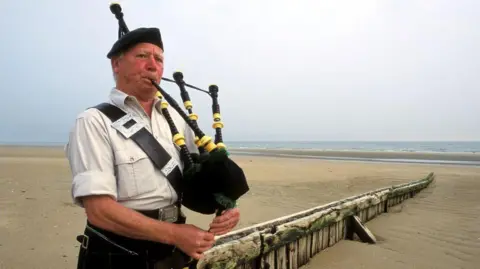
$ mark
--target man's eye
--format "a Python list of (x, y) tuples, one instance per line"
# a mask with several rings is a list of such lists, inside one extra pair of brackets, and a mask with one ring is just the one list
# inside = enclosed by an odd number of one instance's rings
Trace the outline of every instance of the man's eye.
[(158, 57), (156, 57), (156, 61), (160, 63), (163, 63), (163, 59)]
[(148, 56), (145, 54), (138, 54), (137, 57), (140, 58), (145, 58)]

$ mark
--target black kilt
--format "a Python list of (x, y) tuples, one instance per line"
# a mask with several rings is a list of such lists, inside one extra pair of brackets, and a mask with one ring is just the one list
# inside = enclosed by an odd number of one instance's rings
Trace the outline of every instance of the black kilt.
[[(83, 235), (78, 236), (77, 240), (81, 243), (78, 258), (77, 269), (168, 269), (183, 269), (191, 258), (177, 248), (173, 246), (151, 241), (133, 239), (118, 235), (95, 226), (88, 222)], [(179, 215), (179, 220), (175, 223), (185, 223), (185, 217)]]

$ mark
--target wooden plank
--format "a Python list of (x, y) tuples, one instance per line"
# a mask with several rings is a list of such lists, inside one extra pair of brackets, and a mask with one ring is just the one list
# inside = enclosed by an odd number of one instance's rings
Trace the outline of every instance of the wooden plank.
[(285, 246), (283, 246), (276, 250), (276, 269), (287, 269), (287, 259), (288, 261), (287, 254), (287, 247)]
[(307, 236), (307, 261), (309, 261), (312, 256), (313, 242), (313, 237), (314, 237), (313, 233), (312, 233)]
[(312, 238), (312, 248), (311, 257), (312, 257), (317, 254), (320, 250), (321, 243), (320, 239), (321, 231), (317, 231), (313, 233)]
[(330, 231), (329, 233), (330, 227), (328, 226), (323, 228), (323, 239), (322, 250), (327, 248), (329, 245), (330, 235), (329, 237)]
[(346, 223), (346, 219), (344, 219), (340, 221), (340, 235), (338, 240), (343, 240), (345, 237)]
[(353, 240), (353, 237), (354, 233), (352, 219), (351, 217), (347, 217), (345, 220), (345, 234), (344, 238), (349, 240)]
[(247, 263), (243, 265), (243, 268), (246, 269), (256, 269), (255, 264), (256, 263), (251, 262), (249, 263)]
[(291, 269), (298, 269), (298, 263), (297, 259), (298, 255), (297, 250), (298, 252), (298, 241), (294, 241), (296, 242), (289, 243), (287, 246), (289, 257), (289, 262), (288, 260), (289, 266), (287, 266)]
[(248, 261), (257, 259), (260, 255), (261, 251), (261, 239), (262, 235), (261, 234), (262, 231), (257, 231), (255, 232), (233, 241), (228, 244), (223, 244), (209, 250), (209, 254), (205, 258), (200, 260), (197, 265), (197, 268), (202, 269), (213, 267), (222, 267), (229, 266), (236, 263), (240, 261)]
[(369, 207), (367, 212), (368, 216), (367, 220), (369, 221), (374, 218), (375, 214), (376, 214), (376, 210), (375, 210), (374, 206), (370, 206), (372, 207)]
[(329, 247), (333, 246), (336, 242), (336, 224), (334, 223), (329, 226)]
[(337, 221), (335, 227), (336, 225), (336, 242), (340, 241), (341, 239), (341, 228), (342, 230), (341, 225), (342, 221)]
[(319, 253), (322, 249), (323, 251), (323, 239), (324, 229), (326, 228), (323, 229), (319, 231), (318, 232), (318, 251)]
[(274, 269), (275, 267), (275, 251), (271, 251), (271, 252), (264, 254), (263, 260), (262, 260), (260, 269)]
[(323, 250), (324, 233), (324, 230), (327, 228), (325, 228), (319, 231), (319, 253), (322, 249)]
[(354, 238), (354, 232), (352, 220), (352, 217), (348, 217), (344, 220), (345, 222), (345, 233), (344, 238), (349, 240), (353, 240)]
[(307, 237), (303, 237), (298, 240), (298, 254), (297, 263), (299, 267), (302, 266), (307, 263), (308, 260), (307, 243), (308, 242)]
[(363, 225), (359, 217), (357, 216), (352, 216), (351, 218), (350, 216), (353, 225), (354, 231), (358, 236), (362, 242), (366, 242), (372, 244), (376, 243), (376, 239), (375, 237), (366, 226)]

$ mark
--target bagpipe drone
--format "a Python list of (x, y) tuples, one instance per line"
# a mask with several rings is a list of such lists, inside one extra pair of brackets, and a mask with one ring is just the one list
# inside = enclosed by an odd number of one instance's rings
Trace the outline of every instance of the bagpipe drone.
[[(218, 87), (210, 84), (208, 92), (186, 83), (181, 72), (174, 72), (173, 79), (161, 78), (163, 80), (177, 84), (180, 90), (180, 94), (185, 108), (189, 112), (188, 116), (174, 99), (159, 86), (153, 79), (152, 83), (156, 88), (158, 97), (161, 101), (161, 107), (162, 113), (166, 119), (173, 137), (173, 142), (179, 147), (182, 161), (184, 165), (183, 174), (179, 196), (180, 203), (193, 211), (205, 214), (220, 214), (222, 210), (229, 209), (236, 206), (236, 200), (249, 191), (249, 187), (244, 172), (234, 161), (230, 159), (228, 151), (223, 141), (222, 134), (223, 125), (220, 114), (220, 107), (218, 101)], [(210, 95), (212, 99), (213, 127), (215, 131), (215, 140), (208, 136), (197, 125), (198, 116), (191, 111), (193, 106), (188, 93), (186, 87), (202, 91)], [(169, 105), (175, 109), (193, 131), (195, 136), (195, 142), (200, 154), (191, 153), (185, 143), (185, 138), (178, 130), (167, 108)], [(130, 32), (123, 18), (121, 6), (117, 3), (112, 3), (109, 8), (118, 21), (119, 28), (118, 35), (119, 39), (124, 35)]]

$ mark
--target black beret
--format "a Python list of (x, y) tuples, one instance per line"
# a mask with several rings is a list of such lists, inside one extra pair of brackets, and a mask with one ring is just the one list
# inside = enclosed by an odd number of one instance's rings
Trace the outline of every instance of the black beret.
[(114, 43), (111, 49), (107, 54), (107, 58), (111, 59), (113, 56), (118, 54), (126, 50), (139, 43), (149, 43), (159, 46), (163, 51), (163, 44), (160, 32), (158, 28), (139, 28), (131, 31), (124, 35)]

